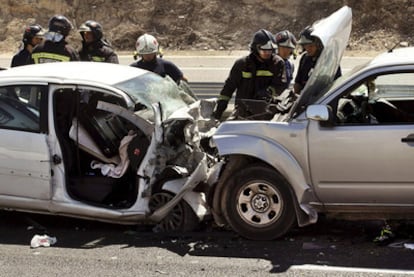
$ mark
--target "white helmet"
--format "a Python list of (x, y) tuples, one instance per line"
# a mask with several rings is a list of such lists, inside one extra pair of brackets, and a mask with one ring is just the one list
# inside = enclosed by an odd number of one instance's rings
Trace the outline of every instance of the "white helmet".
[(157, 53), (159, 52), (159, 45), (155, 37), (151, 35), (147, 34), (145, 34), (137, 38), (136, 45), (136, 50), (139, 55)]

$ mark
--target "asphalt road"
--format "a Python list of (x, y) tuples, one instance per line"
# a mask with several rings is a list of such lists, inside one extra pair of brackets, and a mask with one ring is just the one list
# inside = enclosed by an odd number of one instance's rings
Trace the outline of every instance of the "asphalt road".
[[(321, 219), (318, 224), (302, 228), (296, 228), (282, 239), (273, 241), (250, 241), (241, 238), (231, 231), (215, 228), (208, 224), (197, 232), (176, 234), (172, 233), (167, 234), (153, 233), (148, 226), (137, 227), (114, 225), (59, 217), (36, 215), (12, 212), (0, 212), (0, 276), (169, 276), (275, 276), (354, 276), (405, 276), (414, 274), (414, 251), (404, 247), (402, 243), (414, 243), (414, 225), (403, 225), (395, 229), (397, 236), (392, 246), (378, 246), (371, 241), (379, 233), (379, 222), (353, 222)], [(50, 247), (30, 248), (30, 242), (34, 234), (55, 236), (58, 242)]]
[[(188, 53), (169, 55), (165, 55), (164, 58), (173, 62), (181, 69), (189, 80), (189, 82), (224, 82), (227, 77), (231, 67), (236, 59), (248, 53), (244, 51), (240, 51), (232, 53), (210, 53), (206, 51), (203, 55), (192, 55)], [(345, 56), (342, 61), (341, 66), (344, 73), (355, 66), (371, 59), (370, 57), (363, 57), (361, 56), (357, 57)], [(12, 52), (7, 54), (0, 54), (0, 67), (9, 67), (12, 56)], [(119, 58), (121, 64), (129, 65), (134, 62), (132, 55), (127, 55), (121, 54)], [(294, 61), (297, 65), (299, 58)]]
[[(226, 79), (235, 60), (244, 55), (248, 54), (248, 51), (226, 52), (210, 52), (206, 51), (197, 55), (190, 52), (174, 53), (174, 54), (163, 57), (173, 62), (181, 69), (188, 80), (195, 94), (202, 98), (206, 98), (217, 97)], [(371, 57), (359, 56), (355, 57), (351, 56), (345, 56), (342, 61), (341, 66), (343, 73), (347, 72), (355, 66), (365, 62), (371, 59)], [(10, 62), (13, 54), (11, 53), (4, 54), (0, 54), (0, 67), (6, 68), (10, 66)], [(122, 53), (119, 58), (121, 64), (128, 65), (134, 62), (132, 55)], [(295, 68), (298, 68), (299, 57), (294, 61), (295, 65)]]

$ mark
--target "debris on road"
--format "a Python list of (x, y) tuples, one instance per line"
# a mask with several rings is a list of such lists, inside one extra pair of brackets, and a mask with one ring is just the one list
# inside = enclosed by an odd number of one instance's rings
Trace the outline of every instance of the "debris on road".
[(414, 243), (404, 243), (404, 247), (411, 250), (414, 250)]
[(47, 235), (34, 235), (30, 243), (31, 248), (37, 248), (41, 246), (44, 247), (50, 247), (50, 246), (55, 244), (57, 241), (56, 237), (51, 237)]

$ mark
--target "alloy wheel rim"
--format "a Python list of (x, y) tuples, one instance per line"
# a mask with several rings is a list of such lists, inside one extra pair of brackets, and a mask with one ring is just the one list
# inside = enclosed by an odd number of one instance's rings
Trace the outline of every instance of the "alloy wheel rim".
[[(162, 221), (157, 224), (157, 229), (160, 231), (171, 231), (179, 229), (183, 225), (184, 211), (180, 205), (176, 205), (170, 212)], [(149, 205), (150, 211), (152, 212), (169, 202), (173, 197), (170, 193), (161, 192), (159, 193), (155, 193), (151, 198)]]

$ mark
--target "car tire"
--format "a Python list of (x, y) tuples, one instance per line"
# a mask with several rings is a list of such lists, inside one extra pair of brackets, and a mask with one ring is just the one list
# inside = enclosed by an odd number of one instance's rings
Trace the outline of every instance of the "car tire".
[(296, 218), (294, 207), (293, 198), (287, 183), (276, 171), (263, 165), (253, 165), (236, 173), (233, 177), (229, 179), (229, 184), (223, 195), (225, 201), (223, 213), (231, 228), (240, 235), (248, 239), (257, 240), (272, 240), (280, 237), (290, 230), (294, 223)]
[[(163, 220), (156, 225), (156, 231), (161, 232), (169, 232), (174, 231), (187, 232), (195, 230), (199, 224), (199, 220), (197, 216), (189, 205), (182, 199), (170, 212)], [(162, 190), (162, 191), (154, 193), (151, 198), (149, 204), (150, 211), (152, 212), (169, 202), (175, 195), (167, 191)]]

